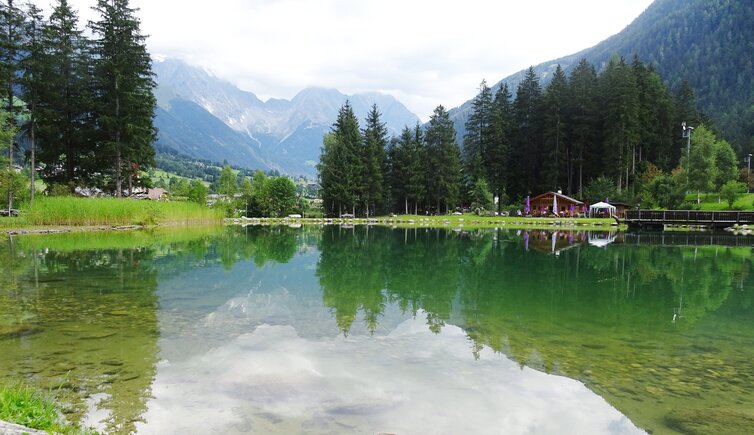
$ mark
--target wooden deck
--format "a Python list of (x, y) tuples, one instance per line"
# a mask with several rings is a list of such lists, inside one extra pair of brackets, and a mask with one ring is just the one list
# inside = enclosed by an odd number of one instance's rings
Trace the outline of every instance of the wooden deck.
[(666, 211), (646, 210), (637, 210), (633, 211), (627, 211), (625, 217), (621, 223), (625, 223), (630, 228), (655, 229), (662, 229), (666, 225), (678, 225), (706, 227), (716, 229), (727, 228), (737, 224), (741, 225), (745, 224), (754, 225), (754, 211), (710, 211), (670, 210)]

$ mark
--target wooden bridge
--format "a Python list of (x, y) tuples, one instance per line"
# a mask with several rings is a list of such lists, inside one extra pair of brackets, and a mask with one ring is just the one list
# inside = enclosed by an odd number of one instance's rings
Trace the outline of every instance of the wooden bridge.
[(633, 211), (627, 211), (624, 218), (620, 223), (624, 223), (630, 228), (634, 229), (638, 228), (645, 229), (663, 229), (665, 225), (688, 226), (692, 226), (705, 227), (713, 229), (718, 229), (731, 227), (736, 224), (741, 225), (745, 224), (754, 225), (754, 211), (712, 211), (676, 210), (661, 211), (651, 210), (637, 210)]

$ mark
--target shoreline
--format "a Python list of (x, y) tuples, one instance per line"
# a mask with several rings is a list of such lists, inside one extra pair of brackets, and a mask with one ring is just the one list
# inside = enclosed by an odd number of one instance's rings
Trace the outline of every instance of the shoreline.
[(462, 216), (425, 216), (407, 216), (366, 218), (235, 218), (228, 218), (224, 220), (225, 225), (236, 225), (245, 226), (256, 225), (260, 226), (283, 225), (317, 225), (322, 226), (331, 225), (354, 226), (359, 225), (396, 227), (401, 228), (499, 228), (503, 227), (516, 229), (521, 228), (544, 228), (582, 230), (597, 229), (605, 230), (610, 229), (626, 229), (626, 225), (619, 225), (612, 219), (560, 218), (491, 217), (483, 217), (466, 215)]
[[(494, 229), (498, 228), (519, 229), (543, 229), (581, 231), (627, 231), (627, 225), (618, 225), (614, 219), (578, 218), (483, 217), (466, 215), (462, 216), (425, 216), (408, 216), (365, 218), (265, 218), (227, 218), (213, 222), (188, 222), (151, 225), (53, 225), (6, 227), (0, 226), (0, 237), (11, 237), (29, 235), (41, 235), (73, 233), (127, 231), (167, 228), (188, 228), (211, 225), (234, 226), (324, 226), (337, 225), (346, 227), (359, 226), (376, 226), (396, 228), (442, 228), (459, 230), (466, 229)], [(707, 228), (690, 227), (667, 227), (664, 231), (709, 231)]]
[(2, 229), (2, 235), (9, 237), (24, 235), (64, 234), (67, 233), (90, 232), (109, 231), (119, 231), (138, 230), (147, 228), (146, 226), (140, 225), (116, 225), (110, 226), (102, 225), (100, 226), (48, 226), (30, 227), (6, 228)]

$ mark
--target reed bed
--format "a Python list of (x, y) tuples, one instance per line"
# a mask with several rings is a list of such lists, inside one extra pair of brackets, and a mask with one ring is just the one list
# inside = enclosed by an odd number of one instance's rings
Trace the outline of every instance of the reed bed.
[(36, 199), (33, 206), (27, 206), (21, 209), (21, 216), (13, 221), (14, 226), (115, 226), (138, 225), (215, 223), (222, 221), (222, 211), (208, 208), (198, 204), (185, 202), (157, 202), (141, 200), (102, 198), (49, 197)]

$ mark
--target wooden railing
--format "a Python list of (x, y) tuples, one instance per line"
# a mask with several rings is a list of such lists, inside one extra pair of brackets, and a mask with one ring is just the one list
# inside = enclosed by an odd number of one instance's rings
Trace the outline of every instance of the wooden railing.
[(705, 211), (683, 210), (669, 210), (665, 211), (647, 210), (626, 211), (625, 222), (633, 222), (658, 223), (679, 224), (700, 224), (725, 223), (754, 224), (754, 211)]

